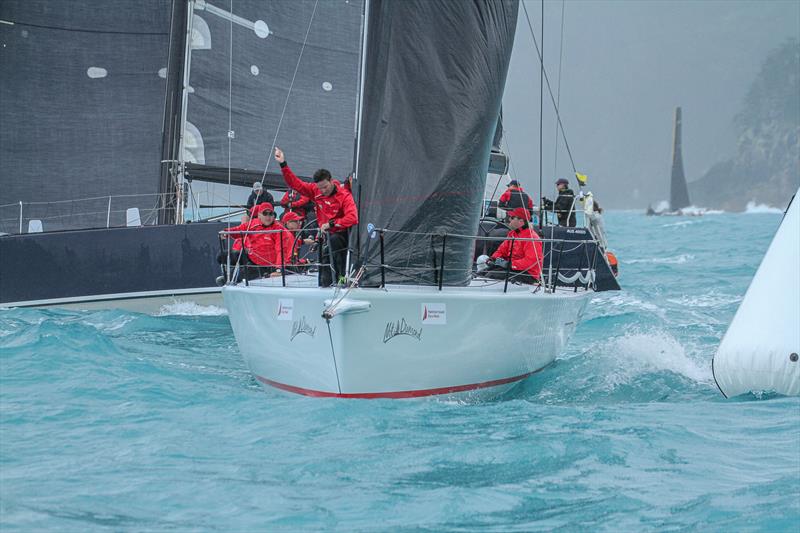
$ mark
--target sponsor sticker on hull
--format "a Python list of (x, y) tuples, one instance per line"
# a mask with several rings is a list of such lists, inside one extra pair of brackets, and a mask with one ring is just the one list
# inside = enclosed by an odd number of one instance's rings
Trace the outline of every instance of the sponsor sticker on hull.
[(279, 299), (278, 302), (277, 317), (276, 315), (277, 320), (288, 321), (293, 321), (293, 306), (294, 304), (293, 299)]
[(447, 321), (446, 310), (446, 303), (423, 303), (421, 306), (421, 316), (423, 325), (446, 325)]

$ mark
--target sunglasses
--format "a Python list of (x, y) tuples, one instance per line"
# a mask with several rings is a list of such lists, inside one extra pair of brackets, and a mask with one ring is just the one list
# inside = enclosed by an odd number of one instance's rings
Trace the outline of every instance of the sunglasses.
[(274, 216), (277, 214), (273, 211), (265, 211), (267, 210), (259, 212), (261, 215), (270, 216)]

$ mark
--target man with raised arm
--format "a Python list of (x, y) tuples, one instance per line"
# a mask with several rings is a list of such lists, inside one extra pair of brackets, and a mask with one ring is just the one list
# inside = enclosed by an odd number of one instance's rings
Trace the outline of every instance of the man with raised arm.
[(300, 180), (287, 165), (283, 151), (276, 147), (274, 155), (275, 159), (280, 165), (283, 176), (287, 186), (312, 199), (314, 206), (320, 231), (325, 237), (325, 245), (321, 252), (320, 263), (324, 265), (329, 262), (331, 266), (321, 266), (319, 272), (319, 285), (325, 287), (338, 282), (346, 275), (346, 263), (348, 244), (348, 229), (358, 223), (358, 214), (352, 195), (337, 181), (332, 179), (330, 172), (325, 169), (319, 169), (313, 174), (314, 183), (308, 183)]

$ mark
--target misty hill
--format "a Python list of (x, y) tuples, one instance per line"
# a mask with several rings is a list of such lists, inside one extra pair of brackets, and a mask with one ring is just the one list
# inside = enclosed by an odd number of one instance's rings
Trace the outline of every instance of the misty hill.
[(733, 125), (737, 133), (737, 153), (733, 158), (716, 164), (701, 178), (689, 184), (691, 200), (694, 205), (731, 210), (743, 210), (749, 200), (784, 208), (800, 184), (800, 43), (792, 39), (770, 53), (763, 64), (757, 78), (750, 87), (743, 107), (734, 120)]

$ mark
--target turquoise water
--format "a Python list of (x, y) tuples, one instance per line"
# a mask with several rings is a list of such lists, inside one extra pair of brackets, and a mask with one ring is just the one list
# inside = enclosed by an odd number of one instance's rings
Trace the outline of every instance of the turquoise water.
[(598, 296), (562, 358), (499, 401), (477, 404), (416, 400), (332, 400), (285, 396), (259, 388), (244, 366), (227, 320), (220, 309), (181, 305), (165, 307), (161, 317), (116, 311), (90, 312), (0, 310), (0, 525), (3, 531), (53, 529), (74, 531), (247, 530), (446, 530), (529, 531), (533, 530), (670, 531), (703, 530), (797, 531), (800, 520), (800, 399), (775, 397), (724, 399), (713, 384), (710, 359), (780, 221), (780, 215), (720, 215), (697, 218), (647, 218), (636, 213), (612, 212), (605, 217), (611, 240), (620, 259), (624, 292)]

